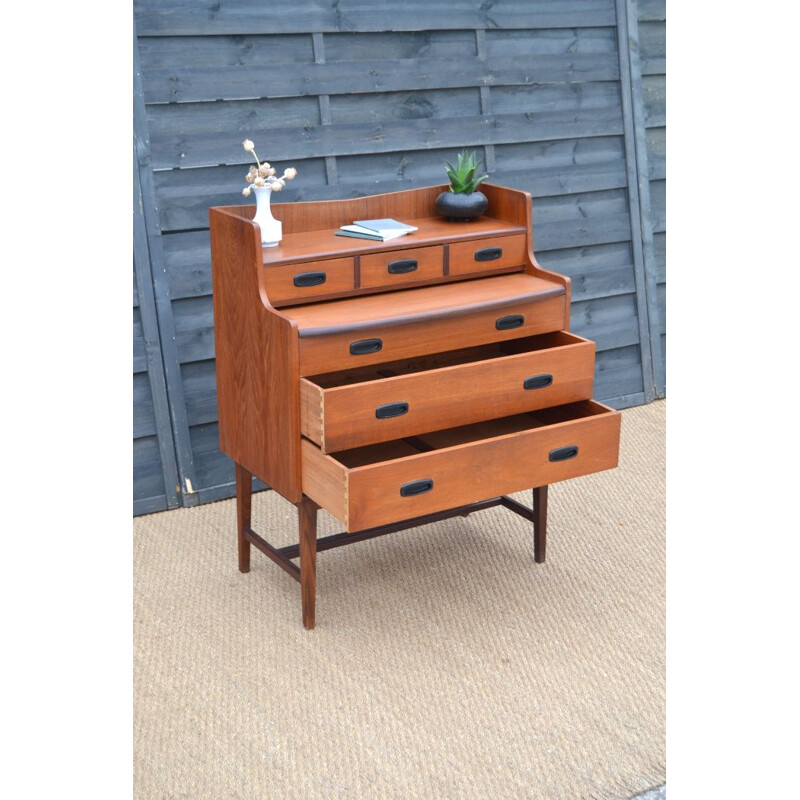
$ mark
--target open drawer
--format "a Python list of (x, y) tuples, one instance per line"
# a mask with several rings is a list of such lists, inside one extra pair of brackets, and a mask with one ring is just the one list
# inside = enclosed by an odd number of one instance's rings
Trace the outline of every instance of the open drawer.
[(415, 437), (352, 449), (328, 455), (308, 440), (301, 440), (303, 492), (342, 522), (347, 531), (353, 532), (411, 518), (611, 468), (617, 466), (621, 415), (616, 411), (592, 400), (584, 401), (440, 431)]
[(590, 398), (592, 393), (595, 344), (567, 332), (557, 332), (304, 378), (300, 380), (302, 434), (318, 444), (327, 453), (426, 432)]

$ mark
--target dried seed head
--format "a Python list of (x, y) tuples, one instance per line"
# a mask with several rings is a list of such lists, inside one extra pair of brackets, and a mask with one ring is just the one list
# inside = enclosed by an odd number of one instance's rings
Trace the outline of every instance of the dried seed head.
[(251, 192), (251, 188), (249, 187), (247, 187), (243, 189), (242, 194), (246, 197), (248, 197), (249, 196)]
[(297, 169), (292, 167), (285, 170), (284, 173), (283, 178), (290, 180), (295, 178), (297, 174)]
[(245, 151), (252, 152), (254, 149), (254, 144), (251, 140), (247, 139), (245, 139), (243, 143), (243, 147)]

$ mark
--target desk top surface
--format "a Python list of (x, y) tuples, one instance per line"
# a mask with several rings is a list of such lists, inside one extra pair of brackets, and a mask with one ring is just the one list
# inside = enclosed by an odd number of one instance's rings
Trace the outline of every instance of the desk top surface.
[[(297, 233), (286, 233), (278, 247), (262, 248), (262, 258), (265, 266), (288, 264), (318, 259), (326, 259), (455, 242), (492, 236), (500, 236), (527, 232), (524, 226), (486, 216), (467, 222), (452, 222), (440, 217), (431, 217), (397, 220), (416, 226), (418, 230), (407, 235), (385, 242), (336, 235), (338, 228)], [(280, 217), (280, 204), (274, 207), (276, 217)]]
[(300, 336), (317, 336), (369, 328), (407, 324), (423, 319), (428, 320), (517, 304), (521, 302), (548, 298), (565, 294), (563, 285), (524, 273), (513, 273), (496, 276), (343, 299), (279, 309), (282, 315), (297, 322)]

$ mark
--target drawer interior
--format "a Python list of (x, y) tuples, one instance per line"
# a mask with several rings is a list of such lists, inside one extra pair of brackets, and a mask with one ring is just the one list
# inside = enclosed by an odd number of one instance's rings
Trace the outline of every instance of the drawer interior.
[(586, 342), (582, 338), (566, 332), (554, 332), (544, 334), (422, 356), (312, 376), (305, 376), (307, 380), (323, 389), (328, 389), (357, 384), (453, 366), (478, 362), (515, 354), (560, 348)]
[(412, 436), (324, 453), (308, 439), (301, 441), (303, 492), (344, 523), (349, 532), (365, 529), (607, 469), (617, 466), (620, 423), (620, 413), (593, 401), (585, 400)]
[(587, 400), (448, 429), (392, 441), (336, 452), (329, 455), (348, 469), (392, 461), (419, 454), (458, 446), (556, 424), (616, 413), (612, 410), (594, 401)]

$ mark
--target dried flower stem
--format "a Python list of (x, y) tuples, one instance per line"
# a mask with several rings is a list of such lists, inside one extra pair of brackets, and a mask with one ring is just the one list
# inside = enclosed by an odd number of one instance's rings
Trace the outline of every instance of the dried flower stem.
[(281, 191), (285, 186), (285, 181), (293, 179), (297, 174), (297, 170), (292, 167), (286, 169), (280, 178), (275, 177), (275, 170), (268, 162), (260, 163), (254, 148), (254, 144), (251, 140), (247, 139), (242, 143), (245, 150), (252, 153), (258, 167), (251, 167), (246, 177), (247, 182), (253, 185), (243, 188), (243, 196), (249, 196), (252, 188), (269, 188), (274, 191)]

